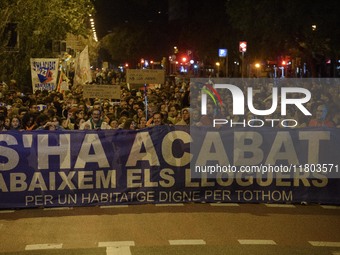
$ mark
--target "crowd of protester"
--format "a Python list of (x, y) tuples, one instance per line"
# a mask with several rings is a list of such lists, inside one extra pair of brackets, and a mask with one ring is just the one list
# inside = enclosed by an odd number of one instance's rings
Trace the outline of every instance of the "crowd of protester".
[[(112, 84), (121, 87), (121, 100), (87, 98), (83, 98), (81, 85), (70, 86), (70, 90), (61, 92), (42, 90), (37, 90), (33, 93), (23, 94), (18, 88), (17, 82), (13, 80), (8, 84), (0, 82), (0, 131), (13, 130), (61, 130), (112, 129), (141, 129), (159, 125), (193, 125), (200, 126), (211, 125), (214, 118), (230, 120), (237, 122), (242, 121), (242, 116), (232, 116), (232, 95), (226, 90), (219, 91), (223, 105), (217, 105), (209, 98), (207, 106), (207, 115), (202, 116), (199, 103), (200, 89), (193, 89), (189, 79), (171, 77), (163, 84), (148, 87), (146, 92), (143, 87), (129, 90), (126, 84)], [(312, 98), (306, 105), (312, 116), (304, 116), (300, 110), (293, 107), (289, 108), (285, 119), (296, 119), (299, 127), (340, 127), (340, 101), (339, 86), (327, 86), (316, 83), (305, 85), (311, 92)], [(261, 84), (253, 100), (255, 109), (267, 109), (271, 107), (272, 84)], [(246, 120), (253, 118), (265, 118), (261, 116), (252, 116), (249, 112), (244, 115)], [(283, 118), (278, 114), (274, 113), (272, 117)], [(144, 98), (147, 92), (147, 104)]]

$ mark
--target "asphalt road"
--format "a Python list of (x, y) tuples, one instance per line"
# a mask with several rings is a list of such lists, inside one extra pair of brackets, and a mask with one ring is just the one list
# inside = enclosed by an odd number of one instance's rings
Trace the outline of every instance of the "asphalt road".
[(309, 254), (321, 255), (325, 254), (340, 255), (340, 206), (300, 205), (236, 204), (176, 204), (174, 205), (140, 205), (128, 206), (37, 209), (5, 210), (0, 211), (0, 254), (67, 254), (151, 255), (166, 254), (218, 254), (245, 255), (254, 254), (269, 255), (277, 254), (282, 255)]

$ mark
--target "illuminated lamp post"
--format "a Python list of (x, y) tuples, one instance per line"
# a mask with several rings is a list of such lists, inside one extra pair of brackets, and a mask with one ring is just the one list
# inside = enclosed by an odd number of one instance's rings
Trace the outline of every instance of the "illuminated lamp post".
[(219, 77), (219, 74), (220, 64), (221, 63), (217, 62), (215, 64), (217, 67), (217, 77)]
[(260, 64), (259, 63), (255, 63), (256, 72), (256, 76), (259, 77), (259, 72)]

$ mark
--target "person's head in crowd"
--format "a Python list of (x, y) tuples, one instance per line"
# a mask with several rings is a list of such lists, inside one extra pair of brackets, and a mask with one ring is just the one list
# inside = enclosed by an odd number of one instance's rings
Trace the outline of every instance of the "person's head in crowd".
[(126, 100), (121, 100), (120, 103), (120, 108), (123, 109), (127, 109), (128, 108), (128, 104)]
[(79, 127), (80, 130), (89, 129), (93, 130), (112, 129), (109, 124), (102, 119), (102, 113), (100, 109), (93, 109), (91, 112), (91, 118), (86, 121)]
[(52, 119), (55, 115), (56, 117), (56, 112), (52, 109), (50, 108), (46, 108), (46, 111), (43, 112), (49, 117), (47, 118)]
[(24, 115), (28, 112), (28, 109), (25, 107), (20, 107), (18, 111), (19, 118), (22, 119)]
[(64, 130), (63, 126), (62, 128), (61, 125), (61, 121), (62, 121), (60, 117), (58, 116), (54, 116), (52, 120), (48, 121), (43, 125), (39, 127), (38, 126), (38, 130), (52, 130), (50, 131), (57, 130)]
[(148, 127), (146, 126), (147, 122), (146, 118), (147, 117), (143, 116), (138, 119), (138, 123), (137, 125), (138, 129), (142, 129)]
[(132, 118), (128, 118), (125, 122), (123, 126), (123, 129), (130, 130), (135, 130), (136, 128), (136, 124), (135, 122)]
[(191, 113), (190, 120), (192, 125), (196, 125), (196, 123), (198, 123), (200, 121), (201, 115), (200, 111), (197, 109), (193, 109), (189, 112)]
[(91, 113), (91, 118), (92, 122), (94, 122), (96, 124), (100, 122), (101, 120), (101, 113), (100, 109), (94, 108)]
[(110, 120), (109, 124), (112, 128), (113, 129), (118, 129), (119, 123), (118, 125), (118, 120), (114, 118)]
[(39, 109), (38, 105), (34, 102), (29, 106), (29, 109), (30, 113), (34, 113), (32, 114), (36, 113), (39, 113)]
[(92, 109), (95, 110), (99, 110), (101, 113), (102, 111), (101, 103), (98, 101), (94, 103)]
[(124, 117), (129, 118), (130, 114), (128, 110), (125, 109), (121, 111), (119, 115), (120, 115), (120, 117), (126, 116)]
[(80, 119), (85, 118), (86, 114), (85, 116), (85, 111), (83, 109), (79, 109), (78, 107), (78, 109), (75, 113), (75, 119)]
[(159, 111), (160, 109), (160, 112), (163, 112), (168, 111), (168, 108), (166, 103), (164, 102), (165, 103), (161, 103), (160, 107)]
[(158, 111), (157, 108), (158, 110), (157, 104), (156, 104), (152, 102), (150, 102), (147, 107), (148, 108), (147, 115), (148, 113), (148, 117), (152, 117), (154, 114), (154, 113)]
[(107, 123), (109, 124), (110, 120), (110, 118), (107, 114), (103, 114), (105, 115), (102, 115), (102, 120)]
[(174, 104), (170, 107), (169, 112), (169, 117), (172, 118), (176, 118), (179, 110), (180, 110), (180, 106), (178, 104)]
[(212, 126), (213, 124), (213, 119), (215, 114), (215, 110), (214, 105), (210, 102), (208, 102), (207, 105), (207, 113), (206, 115), (202, 115), (199, 122), (195, 125), (200, 126)]
[(145, 116), (145, 113), (143, 109), (142, 108), (138, 108), (137, 111), (137, 118), (142, 118), (140, 117)]
[(188, 108), (184, 108), (183, 110), (182, 108), (181, 114), (182, 112), (182, 116), (181, 120), (176, 123), (176, 125), (190, 125), (190, 112)]
[(60, 117), (56, 115), (52, 117), (51, 121), (54, 123), (55, 123), (56, 126), (60, 126), (62, 121)]
[(182, 117), (182, 113), (183, 112), (179, 111), (178, 110), (177, 115), (175, 119), (175, 123), (176, 123), (180, 121), (181, 121)]
[(37, 128), (35, 121), (38, 115), (37, 113), (31, 113), (27, 112), (22, 118), (22, 128), (25, 130), (33, 130)]
[(108, 113), (113, 114), (115, 113), (115, 106), (111, 105), (109, 105), (108, 108)]
[(319, 121), (323, 121), (327, 119), (329, 110), (326, 104), (321, 104), (317, 106), (316, 110), (315, 119)]
[(67, 120), (68, 118), (71, 122), (75, 122), (74, 121), (76, 118), (76, 113), (78, 112), (78, 108), (76, 107), (72, 107), (72, 108), (68, 110), (67, 115)]
[(128, 102), (129, 109), (130, 108), (132, 108), (135, 100), (133, 99), (135, 98), (131, 97), (127, 100)]
[(6, 117), (4, 115), (0, 114), (0, 131), (6, 131), (7, 130), (5, 126), (5, 121)]
[(1, 107), (0, 105), (0, 115), (2, 115), (6, 117), (7, 117), (8, 113), (7, 107), (2, 105)]
[(119, 128), (123, 128), (125, 121), (129, 118), (126, 116), (121, 116), (118, 121), (118, 126)]
[(153, 125), (156, 126), (163, 125), (163, 114), (159, 112), (155, 112), (153, 115)]
[(48, 116), (45, 114), (42, 113), (38, 115), (35, 122), (36, 122), (37, 127), (39, 128), (45, 125), (49, 120)]
[(169, 120), (168, 112), (166, 111), (160, 111), (161, 115), (162, 113), (163, 118), (162, 122), (164, 123), (162, 124), (166, 124), (170, 125), (174, 124), (170, 121)]
[(13, 116), (11, 120), (10, 129), (11, 130), (21, 130), (21, 122), (19, 116)]
[(326, 104), (322, 103), (317, 106), (315, 114), (315, 118), (311, 119), (309, 123), (308, 124), (309, 127), (334, 127), (334, 123), (330, 119), (328, 106)]
[(85, 113), (86, 115), (87, 109), (86, 105), (83, 101), (79, 103), (78, 106), (78, 110), (80, 110), (84, 111), (84, 115)]
[(138, 102), (134, 102), (132, 108), (132, 110), (136, 112), (140, 107), (140, 106)]
[(74, 127), (77, 131), (81, 125), (87, 121), (83, 118), (78, 118), (80, 119), (76, 119), (75, 127)]
[(11, 125), (11, 120), (8, 116), (6, 117), (5, 118), (5, 123), (4, 124), (6, 129), (9, 130)]

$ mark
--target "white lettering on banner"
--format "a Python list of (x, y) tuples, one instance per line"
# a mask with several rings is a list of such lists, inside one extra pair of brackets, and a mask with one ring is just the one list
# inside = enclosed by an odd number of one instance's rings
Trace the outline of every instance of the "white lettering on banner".
[(56, 70), (56, 62), (54, 61), (38, 61), (40, 62), (34, 61), (33, 64), (33, 70), (37, 71), (41, 68), (47, 68), (51, 70)]
[[(303, 150), (307, 157), (307, 163), (315, 163), (319, 161), (320, 149), (320, 143), (331, 140), (330, 131), (298, 131), (298, 139), (293, 141), (291, 132), (283, 131), (277, 131), (270, 147), (268, 155), (262, 148), (264, 142), (269, 143), (263, 139), (264, 135), (260, 132), (246, 131), (234, 131), (233, 155), (227, 154), (221, 133), (211, 131), (206, 133), (198, 153), (196, 165), (207, 165), (207, 161), (217, 161), (219, 165), (230, 165), (229, 156), (235, 162), (231, 162), (234, 166), (247, 165), (255, 165), (261, 162), (273, 165), (277, 163), (277, 161), (284, 160), (291, 164), (300, 164), (294, 142), (302, 144), (301, 141), (306, 141)], [(60, 169), (81, 169), (85, 168), (87, 163), (97, 163), (99, 168), (109, 168), (110, 164), (98, 134), (86, 134), (84, 139), (81, 144), (80, 150), (77, 155), (71, 155), (71, 134), (60, 134), (56, 136), (58, 140), (58, 145), (49, 145), (49, 134), (37, 134), (37, 155), (38, 169), (50, 169), (50, 156), (57, 156), (60, 160)], [(191, 135), (183, 131), (172, 131), (163, 138), (160, 152), (157, 152), (150, 135), (148, 132), (141, 132), (137, 133), (126, 163), (125, 167), (135, 167), (138, 161), (148, 161), (150, 166), (160, 166), (160, 162), (158, 157), (163, 157), (166, 162), (171, 166), (182, 167), (190, 163), (194, 155), (188, 151), (184, 151), (178, 156), (173, 153), (174, 143), (177, 139), (180, 143), (187, 144), (192, 142)], [(19, 145), (15, 137), (8, 134), (0, 134), (0, 142), (5, 142), (8, 146), (0, 145), (0, 154), (1, 158), (0, 171), (8, 171), (14, 169), (19, 163), (20, 158), (18, 152), (9, 146)], [(76, 156), (75, 164), (72, 167), (71, 156)]]
[[(229, 162), (228, 156), (224, 148), (223, 141), (221, 137), (219, 132), (207, 132), (201, 147), (196, 164), (197, 165), (207, 165), (207, 160), (214, 160), (218, 161), (222, 165), (229, 165), (230, 160)], [(211, 152), (212, 145), (215, 148), (214, 152)]]
[(248, 187), (257, 184), (258, 186), (265, 187), (269, 186), (273, 184), (277, 187), (297, 187), (301, 186), (308, 187), (312, 186), (319, 187), (325, 187), (328, 182), (328, 178), (324, 175), (318, 173), (302, 172), (304, 173), (297, 172), (293, 175), (285, 175), (281, 173), (276, 174), (274, 178), (273, 173), (262, 174), (264, 173), (250, 174), (239, 172), (235, 173), (225, 172), (220, 172), (216, 174), (216, 178), (209, 178), (207, 173), (201, 172), (199, 177), (196, 173), (193, 178), (191, 169), (185, 169), (185, 187), (191, 188), (193, 187), (197, 188), (202, 187), (217, 187), (215, 186), (227, 187), (232, 185), (235, 183), (239, 186), (244, 187)]
[(81, 203), (83, 204), (104, 203), (126, 203), (134, 201), (141, 202), (155, 202), (155, 191), (140, 191), (136, 192), (132, 191), (130, 192), (117, 192), (103, 193), (105, 192), (97, 193), (85, 193), (81, 194)]
[[(268, 155), (264, 155), (263, 151), (261, 147), (263, 144), (263, 136), (265, 135), (258, 132), (246, 131), (234, 131), (234, 166), (246, 165), (245, 162), (251, 165), (260, 163), (264, 160), (265, 164), (275, 165), (279, 161), (284, 160), (291, 164), (300, 164), (296, 150), (290, 132), (284, 131), (277, 132), (275, 138), (272, 143)], [(219, 132), (207, 132), (207, 133), (202, 143), (195, 165), (201, 166), (208, 165), (208, 161), (217, 161), (219, 165), (226, 166), (230, 165), (228, 156), (224, 147), (222, 138)], [(330, 131), (300, 131), (298, 142), (306, 139), (308, 148), (308, 162), (319, 162), (319, 150), (321, 141), (330, 141)], [(246, 151), (253, 156), (245, 158)]]
[[(234, 150), (234, 165), (256, 165), (260, 163), (264, 156), (263, 151), (260, 147), (261, 146), (263, 142), (263, 138), (261, 134), (257, 132), (253, 132), (249, 131), (250, 132), (235, 132), (234, 137), (234, 144), (237, 144), (237, 146)], [(253, 156), (251, 157), (245, 157), (246, 152), (251, 152)], [(245, 143), (247, 139), (248, 143)], [(248, 142), (251, 141), (251, 143)]]
[(53, 196), (51, 195), (37, 195), (31, 196), (31, 195), (29, 196), (25, 196), (25, 205), (28, 206), (32, 206), (32, 205), (36, 206), (40, 206), (53, 205)]
[(57, 200), (59, 205), (71, 205), (76, 204), (78, 199), (76, 198), (78, 198), (77, 194), (65, 194), (63, 195), (59, 194), (58, 196), (58, 200)]
[(326, 131), (317, 131), (311, 132), (313, 131), (307, 132), (309, 131), (305, 132), (299, 132), (299, 139), (302, 140), (307, 140), (308, 142), (308, 154), (307, 152), (308, 158), (308, 163), (318, 163), (319, 157), (319, 145), (321, 140), (330, 140), (330, 132)]
[[(290, 133), (286, 131), (282, 131), (284, 132), (278, 132), (274, 140), (265, 164), (273, 164), (273, 165), (279, 160), (286, 160), (290, 164), (299, 164), (299, 162), (292, 138), (291, 137)], [(284, 150), (285, 151), (280, 151), (283, 146)]]
[(140, 188), (144, 187), (148, 188), (153, 187), (159, 187), (159, 186), (168, 188), (174, 186), (175, 182), (175, 178), (173, 177), (174, 173), (175, 172), (171, 169), (163, 169), (159, 171), (159, 175), (162, 179), (159, 181), (152, 181), (151, 178), (151, 173), (150, 169), (128, 169), (127, 172), (127, 188)]
[(56, 155), (60, 157), (60, 169), (70, 169), (71, 165), (70, 154), (70, 134), (60, 134), (59, 137), (59, 146), (49, 146), (49, 135), (47, 134), (40, 134), (37, 136), (38, 142), (38, 169), (49, 169), (49, 156), (52, 155)]
[(201, 192), (199, 191), (160, 191), (159, 194), (159, 202), (197, 202), (201, 201)]
[(175, 140), (180, 140), (184, 143), (188, 143), (192, 142), (192, 140), (191, 136), (187, 132), (181, 131), (172, 131), (167, 134), (163, 139), (162, 144), (162, 152), (164, 160), (170, 165), (172, 166), (181, 167), (186, 165), (189, 164), (192, 158), (192, 154), (188, 152), (183, 151), (183, 153), (182, 157), (178, 158), (176, 158), (173, 154), (173, 144)]
[(261, 190), (235, 190), (236, 194), (237, 194), (237, 198), (239, 201), (254, 202), (288, 202), (293, 201), (293, 193), (292, 191), (288, 191), (274, 190), (275, 191), (267, 190), (269, 191)]
[(204, 199), (206, 200), (210, 200), (213, 199), (213, 201), (231, 201), (231, 196), (230, 198), (231, 192), (230, 190), (206, 190), (204, 195)]
[[(7, 158), (7, 163), (4, 163), (3, 160), (0, 164), (0, 171), (6, 171), (10, 170), (14, 168), (18, 165), (19, 161), (19, 155), (14, 149), (6, 147), (0, 145), (0, 149), (1, 153), (0, 156)], [(18, 143), (15, 137), (11, 135), (5, 134), (1, 134), (0, 137), (0, 142), (6, 142), (7, 145), (17, 145)]]
[[(136, 166), (138, 161), (148, 161), (151, 167), (152, 166), (160, 166), (156, 150), (155, 151), (154, 145), (151, 138), (149, 133), (147, 132), (140, 132), (136, 134), (134, 142), (130, 152), (129, 157), (126, 163), (126, 167)], [(142, 151), (143, 146), (145, 150), (145, 152), (142, 152)]]
[[(105, 152), (98, 134), (86, 134), (79, 153), (75, 164), (75, 168), (84, 168), (87, 162), (88, 163), (93, 162), (93, 163), (97, 163), (99, 168), (105, 168), (110, 166), (106, 156)], [(91, 148), (93, 148), (94, 154), (90, 154)]]
[[(100, 203), (111, 204), (129, 203), (131, 202), (150, 203), (159, 202), (163, 203), (198, 202), (204, 201), (219, 202), (241, 201), (252, 202), (293, 202), (293, 191), (271, 190), (227, 190), (217, 189), (211, 190), (207, 190), (201, 190), (185, 191), (181, 190), (169, 191), (144, 191), (114, 192), (97, 192), (74, 194), (42, 195), (29, 195), (25, 196), (25, 206), (46, 206), (55, 205), (72, 206), (78, 204), (96, 204)], [(156, 200), (156, 194), (158, 198)]]
[[(116, 188), (117, 184), (116, 175), (116, 170), (109, 170), (105, 171), (101, 170), (95, 171), (79, 171), (59, 172), (49, 172), (48, 178), (44, 178), (41, 172), (34, 172), (32, 178), (28, 181), (26, 173), (10, 173), (9, 184), (6, 183), (2, 173), (0, 173), (0, 191), (5, 192), (12, 192), (33, 191), (37, 190), (46, 191), (64, 190), (103, 189)], [(170, 183), (172, 176), (166, 176), (167, 173), (172, 174), (168, 170), (164, 170), (163, 176), (165, 177), (161, 185), (167, 186)]]

